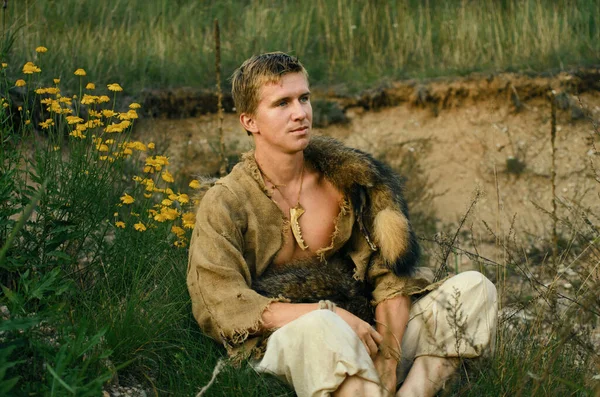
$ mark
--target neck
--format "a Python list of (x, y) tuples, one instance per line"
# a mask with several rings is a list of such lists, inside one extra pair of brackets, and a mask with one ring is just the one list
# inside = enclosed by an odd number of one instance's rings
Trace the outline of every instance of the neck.
[(286, 185), (300, 178), (304, 164), (304, 155), (302, 151), (294, 153), (269, 152), (257, 149), (256, 147), (255, 154), (255, 158), (260, 168), (274, 183)]

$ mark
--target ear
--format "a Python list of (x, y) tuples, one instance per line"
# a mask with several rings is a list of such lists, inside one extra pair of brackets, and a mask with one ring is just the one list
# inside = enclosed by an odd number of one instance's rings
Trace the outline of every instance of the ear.
[(239, 117), (240, 121), (240, 122), (245, 130), (253, 134), (255, 134), (259, 132), (259, 130), (254, 117), (251, 115), (247, 113), (241, 113)]

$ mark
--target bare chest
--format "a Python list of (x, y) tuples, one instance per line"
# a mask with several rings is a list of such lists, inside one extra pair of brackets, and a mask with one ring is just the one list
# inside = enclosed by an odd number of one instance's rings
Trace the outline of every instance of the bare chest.
[(272, 262), (276, 265), (284, 264), (298, 259), (316, 256), (318, 251), (331, 245), (334, 232), (340, 209), (340, 205), (344, 197), (327, 179), (314, 177), (307, 180), (306, 186), (301, 195), (300, 202), (305, 211), (298, 219), (298, 222), (304, 242), (308, 247), (305, 251), (299, 246), (293, 234), (290, 219), (290, 204), (294, 205), (297, 203), (288, 203), (279, 192), (274, 192), (273, 199), (288, 219), (288, 223), (284, 230), (284, 239), (282, 247)]

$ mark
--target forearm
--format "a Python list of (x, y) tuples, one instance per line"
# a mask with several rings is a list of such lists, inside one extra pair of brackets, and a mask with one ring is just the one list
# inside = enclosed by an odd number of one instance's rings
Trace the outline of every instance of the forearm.
[(275, 329), (280, 328), (301, 316), (310, 312), (318, 309), (318, 303), (287, 303), (276, 302), (269, 304), (262, 315), (262, 330)]
[(385, 358), (395, 358), (396, 360), (401, 356), (400, 348), (402, 339), (409, 317), (411, 302), (410, 297), (401, 295), (390, 299), (385, 300), (378, 304), (375, 311), (376, 327), (377, 331), (383, 336), (383, 342), (380, 346), (381, 350), (384, 354)]

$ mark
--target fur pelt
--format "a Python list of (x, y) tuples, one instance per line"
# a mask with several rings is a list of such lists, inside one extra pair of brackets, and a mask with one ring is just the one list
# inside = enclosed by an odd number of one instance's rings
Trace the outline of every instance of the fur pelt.
[(333, 138), (315, 135), (304, 152), (306, 161), (325, 176), (335, 186), (351, 199), (356, 219), (362, 232), (373, 249), (379, 249), (384, 262), (399, 276), (412, 275), (420, 255), (420, 251), (416, 236), (411, 226), (408, 213), (408, 208), (403, 196), (403, 181), (389, 166), (362, 151), (348, 147)]
[(325, 263), (316, 258), (300, 260), (280, 266), (272, 266), (253, 283), (252, 288), (263, 296), (272, 297), (284, 297), (295, 303), (315, 303), (321, 300), (329, 300), (336, 303), (340, 307), (354, 314), (360, 318), (372, 324), (374, 323), (374, 309), (370, 302), (372, 298), (370, 286), (364, 281), (358, 281), (352, 277), (354, 265), (349, 257), (337, 254)]
[[(322, 174), (352, 202), (355, 218), (362, 233), (374, 250), (379, 249), (384, 262), (396, 275), (405, 276), (412, 274), (420, 257), (420, 250), (416, 236), (411, 226), (407, 206), (403, 194), (403, 180), (389, 166), (366, 153), (346, 146), (333, 138), (322, 136), (314, 136), (304, 152), (306, 161)], [(217, 180), (203, 178), (201, 189), (195, 198), (198, 203), (206, 192)], [(245, 158), (253, 155), (246, 153)]]

